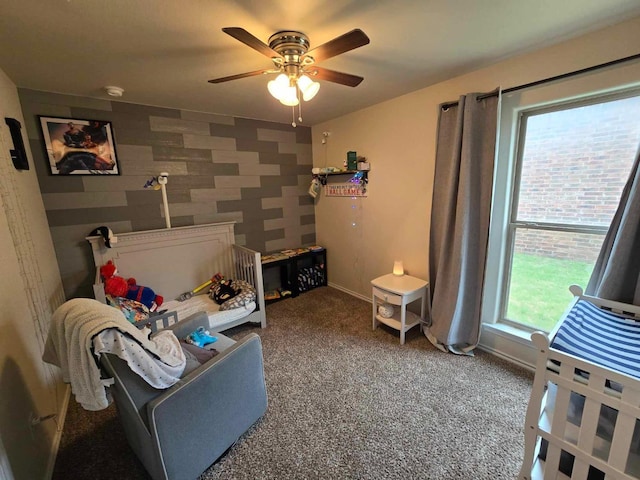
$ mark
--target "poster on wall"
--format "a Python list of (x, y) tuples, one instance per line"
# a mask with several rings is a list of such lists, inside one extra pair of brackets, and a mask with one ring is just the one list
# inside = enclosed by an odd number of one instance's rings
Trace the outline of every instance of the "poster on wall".
[(341, 183), (327, 184), (325, 187), (325, 196), (344, 197), (366, 197), (366, 188), (359, 184), (355, 183), (347, 182), (349, 183)]
[(98, 120), (62, 118), (39, 116), (49, 167), (51, 175), (119, 175), (120, 171), (116, 155), (111, 122)]

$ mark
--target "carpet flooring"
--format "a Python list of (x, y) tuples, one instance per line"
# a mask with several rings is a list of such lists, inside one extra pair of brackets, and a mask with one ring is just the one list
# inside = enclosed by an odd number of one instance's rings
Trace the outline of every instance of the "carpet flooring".
[[(405, 346), (400, 346), (398, 332), (384, 326), (372, 331), (371, 304), (329, 287), (321, 287), (293, 298), (267, 306), (268, 327), (240, 326), (224, 333), (237, 339), (252, 331), (262, 337), (269, 406), (267, 412), (219, 461), (202, 474), (201, 480), (242, 479), (515, 479), (523, 454), (523, 424), (533, 375), (527, 371), (479, 350), (473, 358), (446, 354), (434, 348), (416, 327), (409, 332)], [(72, 398), (52, 479), (146, 479), (148, 475), (129, 448), (112, 406), (100, 412), (85, 412)]]

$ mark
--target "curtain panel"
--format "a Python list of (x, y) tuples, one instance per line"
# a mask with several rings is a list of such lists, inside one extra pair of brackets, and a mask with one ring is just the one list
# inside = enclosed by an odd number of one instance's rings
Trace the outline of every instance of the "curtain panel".
[(473, 93), (460, 97), (458, 104), (440, 109), (438, 126), (433, 197), (431, 217), (429, 259), (430, 283), (432, 303), (431, 314), (431, 325), (424, 331), (427, 338), (439, 349), (459, 354), (471, 354), (479, 340), (481, 323), (480, 312), (489, 229), (498, 115), (499, 95)]
[(590, 295), (630, 304), (640, 305), (640, 174), (639, 169), (640, 153), (639, 149), (629, 177), (622, 193), (620, 202), (604, 241), (593, 271), (585, 292)]

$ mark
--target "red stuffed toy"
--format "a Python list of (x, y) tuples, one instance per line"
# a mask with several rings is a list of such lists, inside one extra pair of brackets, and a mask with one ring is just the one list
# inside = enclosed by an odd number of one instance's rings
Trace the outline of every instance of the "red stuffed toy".
[(108, 261), (106, 265), (103, 265), (100, 269), (100, 273), (104, 281), (104, 289), (106, 294), (117, 297), (122, 297), (137, 301), (143, 304), (152, 312), (156, 310), (163, 302), (163, 297), (155, 294), (153, 290), (147, 287), (137, 286), (135, 278), (130, 278), (126, 280), (122, 277), (116, 275), (117, 270), (112, 261)]

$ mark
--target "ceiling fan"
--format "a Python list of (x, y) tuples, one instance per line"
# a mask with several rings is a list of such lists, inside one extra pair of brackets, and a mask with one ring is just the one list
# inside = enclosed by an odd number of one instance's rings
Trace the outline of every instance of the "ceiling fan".
[(263, 74), (280, 74), (268, 84), (269, 92), (283, 104), (289, 106), (299, 105), (301, 95), (303, 100), (308, 101), (316, 94), (320, 85), (312, 79), (318, 79), (353, 87), (362, 83), (362, 77), (319, 67), (315, 64), (368, 44), (370, 40), (362, 30), (358, 29), (353, 30), (310, 50), (310, 41), (304, 33), (296, 31), (278, 31), (270, 37), (268, 45), (241, 27), (225, 27), (222, 31), (271, 59), (273, 63), (273, 68), (254, 71), (208, 80), (215, 84)]

